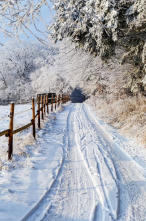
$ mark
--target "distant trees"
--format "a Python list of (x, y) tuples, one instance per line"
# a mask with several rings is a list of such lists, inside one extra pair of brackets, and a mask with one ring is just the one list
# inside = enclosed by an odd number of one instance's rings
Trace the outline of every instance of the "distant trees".
[[(14, 41), (10, 41), (1, 48), (0, 59), (0, 98), (5, 98), (9, 96), (9, 98), (11, 98), (15, 97), (16, 99), (20, 98), (20, 94), (21, 92), (21, 97), (28, 99), (36, 92), (32, 85), (32, 83), (31, 74), (37, 70), (38, 70), (39, 75), (40, 79), (41, 77), (41, 71), (39, 72), (40, 69), (43, 68), (48, 67), (48, 70), (53, 64), (55, 55), (57, 55), (59, 51), (58, 47), (50, 45), (44, 45), (38, 42), (34, 43), (26, 42), (24, 41), (20, 43), (21, 42)], [(49, 71), (46, 70), (46, 81), (49, 82)], [(43, 85), (42, 83), (40, 86), (44, 91)], [(49, 91), (49, 87), (48, 85), (48, 89)]]

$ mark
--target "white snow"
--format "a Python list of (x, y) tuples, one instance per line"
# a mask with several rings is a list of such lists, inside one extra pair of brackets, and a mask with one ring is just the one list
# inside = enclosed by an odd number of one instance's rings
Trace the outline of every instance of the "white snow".
[[(145, 220), (146, 214), (145, 202), (146, 198), (146, 150), (139, 148), (133, 142), (128, 140), (117, 133), (117, 131), (99, 119), (96, 114), (88, 104), (71, 104), (64, 106), (64, 110), (58, 113), (53, 113), (46, 117), (46, 121), (41, 130), (37, 130), (37, 138), (35, 142), (31, 135), (31, 130), (22, 134), (23, 139), (30, 143), (22, 148), (20, 143), (20, 149), (24, 149), (24, 154), (20, 155), (17, 151), (19, 147), (15, 148), (13, 162), (8, 162), (6, 158), (0, 155), (2, 163), (0, 174), (0, 220), (39, 221), (52, 221), (56, 220), (63, 221), (75, 221), (79, 220), (94, 221), (106, 221), (121, 220), (125, 221), (136, 220)], [(9, 106), (0, 107), (2, 117), (9, 113)], [(15, 108), (20, 111), (30, 107), (29, 105), (24, 106), (20, 105)], [(27, 114), (28, 121), (31, 116), (31, 112)], [(6, 120), (1, 129), (8, 123)], [(27, 119), (24, 116), (27, 112), (25, 112), (22, 119)], [(5, 145), (1, 140), (1, 145)]]

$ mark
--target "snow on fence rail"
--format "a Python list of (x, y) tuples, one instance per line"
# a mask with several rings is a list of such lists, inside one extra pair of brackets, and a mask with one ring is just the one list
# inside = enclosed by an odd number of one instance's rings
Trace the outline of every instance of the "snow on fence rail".
[[(5, 135), (5, 136), (9, 138), (8, 141), (8, 160), (10, 160), (12, 159), (13, 149), (13, 135), (26, 129), (31, 126), (32, 126), (33, 137), (35, 138), (35, 119), (38, 115), (38, 128), (40, 128), (40, 119), (43, 119), (44, 121), (44, 114), (45, 112), (49, 114), (49, 105), (51, 105), (51, 112), (53, 112), (54, 105), (52, 104), (55, 104), (55, 111), (58, 103), (58, 107), (62, 102), (62, 104), (65, 103), (70, 100), (70, 95), (63, 95), (63, 93), (61, 97), (59, 93), (58, 97), (54, 92), (51, 96), (52, 97), (48, 97), (48, 94), (46, 94), (40, 95), (42, 94), (37, 95), (37, 102), (35, 105), (35, 100), (36, 99), (32, 98), (32, 107), (31, 109), (25, 110), (19, 113), (14, 114), (14, 102), (11, 103), (10, 113), (11, 114), (7, 116), (0, 119), (0, 121), (3, 120), (8, 117), (10, 118), (9, 123), (9, 129), (0, 132), (0, 137)], [(14, 120), (14, 116), (18, 115), (27, 111), (31, 110), (32, 109), (32, 119), (30, 123), (22, 127), (15, 130), (13, 130)], [(35, 108), (36, 104), (38, 107), (37, 114), (35, 114)], [(47, 106), (47, 111), (46, 109)]]

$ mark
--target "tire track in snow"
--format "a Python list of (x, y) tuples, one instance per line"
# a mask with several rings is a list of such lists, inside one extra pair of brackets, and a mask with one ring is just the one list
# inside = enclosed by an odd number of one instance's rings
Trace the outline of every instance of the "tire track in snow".
[(133, 160), (128, 154), (123, 151), (122, 145), (120, 145), (114, 142), (109, 136), (105, 130), (98, 122), (90, 111), (88, 106), (88, 110), (87, 113), (90, 113), (91, 116), (91, 119), (89, 119), (93, 125), (93, 126), (97, 131), (98, 134), (99, 132), (101, 142), (103, 142), (104, 149), (106, 150), (110, 157), (115, 168), (116, 175), (118, 179), (117, 181), (119, 189), (119, 200), (118, 215), (117, 219), (121, 221), (144, 221), (146, 216), (146, 206), (145, 208), (146, 200), (146, 175), (144, 169)]
[[(105, 197), (107, 204), (108, 207), (113, 221), (114, 220), (115, 220), (117, 216), (117, 214), (112, 208), (112, 206), (106, 190), (106, 188), (100, 166), (99, 160), (97, 160), (97, 155), (95, 155), (95, 150), (93, 149), (94, 156), (97, 164), (98, 166), (98, 172), (93, 172), (93, 170), (89, 162), (88, 157), (88, 153), (87, 146), (84, 146), (86, 147), (80, 149), (83, 151), (85, 149), (85, 157), (87, 164), (88, 167), (92, 177), (93, 173), (94, 175), (98, 175), (99, 173), (102, 188), (104, 197)], [(81, 125), (82, 124), (85, 130), (84, 134), (90, 134), (90, 141), (92, 140), (93, 142), (93, 135), (94, 135), (91, 122), (89, 120), (85, 114), (85, 113), (83, 109), (84, 108), (80, 108), (81, 111), (79, 112), (78, 116), (76, 116), (77, 119), (79, 124)], [(106, 165), (114, 181), (118, 179), (115, 178), (115, 176), (112, 172), (111, 174), (111, 169), (110, 169), (108, 164), (106, 162)], [(97, 191), (100, 196), (100, 201), (103, 201), (101, 194)], [(103, 204), (102, 207), (102, 215), (104, 210), (105, 209)], [(94, 140), (95, 146), (96, 144), (97, 149), (99, 149), (97, 144)], [(102, 153), (101, 155), (104, 159), (105, 162), (105, 156), (104, 158)], [(83, 120), (79, 119), (81, 118), (81, 115)], [(83, 136), (85, 140), (85, 136), (83, 134)], [(93, 220), (96, 220), (95, 216)], [(97, 181), (93, 181), (96, 186), (95, 182)], [(97, 138), (97, 133), (96, 135), (96, 140)], [(82, 138), (79, 139), (82, 141)], [(80, 143), (79, 146), (82, 146)], [(86, 126), (86, 122), (88, 122), (87, 124)], [(81, 126), (78, 127), (81, 128)], [(90, 127), (90, 131), (89, 129)], [(92, 134), (91, 132), (92, 130)], [(97, 209), (97, 206), (96, 207)], [(103, 219), (104, 221), (104, 218)]]
[(39, 203), (33, 214), (27, 221), (56, 221), (54, 220), (62, 221), (66, 221), (83, 220), (81, 219), (88, 221), (93, 221), (93, 213), (96, 207), (94, 202), (97, 202), (97, 195), (92, 182), (90, 179), (82, 158), (78, 151), (75, 137), (76, 135), (74, 129), (74, 105), (70, 110), (67, 119), (67, 133), (65, 139), (64, 145), (67, 145), (67, 151), (64, 150), (63, 160), (59, 171), (55, 179), (46, 195), (41, 204)]
[[(89, 176), (93, 183), (96, 191), (99, 197), (100, 201), (99, 205), (97, 204), (95, 204), (94, 209), (95, 210), (91, 212), (91, 216), (93, 221), (96, 221), (96, 217), (100, 218), (101, 221), (105, 221), (105, 213), (104, 204), (104, 200), (98, 188), (96, 188), (97, 184), (95, 179), (94, 178), (91, 173), (91, 167), (88, 160), (87, 147), (85, 150), (85, 159), (84, 158), (80, 148), (81, 148), (81, 147), (78, 134), (77, 125), (78, 123), (75, 124), (76, 137), (76, 141), (79, 152), (82, 158), (84, 163)], [(81, 119), (76, 116), (77, 121), (81, 121), (79, 120)], [(79, 125), (81, 125), (80, 123)], [(86, 161), (84, 160), (86, 159)], [(84, 137), (85, 139), (85, 136)], [(98, 207), (98, 210), (97, 209)], [(97, 213), (98, 212), (98, 215)]]
[[(94, 138), (100, 137), (99, 138), (99, 142), (102, 146), (103, 144), (102, 149), (98, 144), (98, 148), (112, 176), (115, 181), (118, 191), (117, 195), (118, 193), (117, 213), (117, 219), (119, 220), (122, 215), (123, 211), (123, 209), (121, 209), (121, 203), (123, 197), (127, 203), (128, 202), (129, 202), (128, 194), (127, 194), (125, 189), (123, 190), (122, 186), (124, 185), (123, 180), (120, 173), (118, 169), (119, 168), (111, 153), (111, 148), (110, 150), (111, 143), (109, 143), (109, 140), (103, 140), (105, 139), (103, 135), (103, 134), (98, 132), (98, 134), (97, 135), (97, 131), (95, 131), (95, 135)], [(105, 158), (105, 147), (107, 147), (107, 154), (108, 156), (111, 160), (113, 167), (114, 171), (110, 169), (112, 168), (108, 165), (108, 161), (106, 156)], [(87, 116), (85, 111), (84, 106), (82, 107), (83, 111), (82, 115), (85, 114), (88, 121), (89, 122), (92, 124), (93, 128), (95, 128), (91, 121), (90, 120)], [(96, 123), (96, 119), (95, 121), (94, 117), (90, 111), (89, 112)], [(123, 214), (123, 217), (130, 216), (128, 215), (127, 215)], [(96, 141), (93, 140), (93, 136), (92, 138), (93, 141), (96, 145)], [(127, 219), (126, 221), (130, 220), (126, 218), (123, 219)], [(88, 110), (90, 109), (87, 106)], [(104, 146), (104, 150), (103, 152), (103, 148)], [(126, 206), (127, 204), (125, 202), (125, 204)], [(131, 210), (130, 206), (129, 209), (130, 210)], [(128, 211), (127, 214), (129, 213)]]
[[(58, 193), (58, 197), (57, 204), (53, 203), (54, 207), (49, 213), (48, 217), (43, 221), (62, 220), (60, 221), (69, 220), (69, 221), (82, 220), (93, 221), (92, 216), (93, 211), (94, 213), (94, 208), (95, 200), (97, 203), (97, 195), (95, 189), (94, 191), (94, 186), (91, 179), (89, 178), (87, 169), (84, 164), (84, 161), (78, 150), (77, 146), (76, 137), (76, 132), (74, 126), (74, 122), (75, 122), (74, 118), (75, 116), (76, 108), (72, 108), (74, 109), (71, 114), (69, 118), (68, 125), (68, 151), (66, 160), (65, 164), (66, 168), (62, 175), (62, 182), (60, 182), (58, 189), (59, 189)], [(91, 213), (89, 212), (91, 207)]]
[(117, 219), (116, 218), (116, 216), (115, 211), (113, 211), (111, 203), (108, 197), (107, 191), (105, 187), (106, 186), (104, 180), (104, 178), (100, 162), (98, 158), (97, 153), (96, 155), (94, 150), (95, 161), (96, 159), (98, 171), (100, 175), (101, 184), (103, 189), (104, 194), (107, 204), (109, 208), (112, 219), (113, 220)]
[[(100, 200), (99, 205), (96, 203), (94, 203), (94, 209), (91, 210), (91, 221), (96, 221), (96, 219), (97, 215), (99, 219), (99, 216), (101, 221), (105, 221), (104, 204), (104, 202), (101, 194), (100, 193), (99, 189), (97, 187), (96, 189), (96, 184), (97, 184), (93, 177), (92, 178), (91, 170), (90, 172), (91, 168), (88, 160), (87, 149), (85, 150), (86, 156), (85, 155), (86, 159), (86, 162), (83, 156), (80, 147), (81, 149), (81, 145), (80, 145), (78, 133), (76, 120), (75, 121), (75, 132), (76, 136), (75, 137), (78, 149), (79, 152), (82, 159), (84, 163), (89, 176), (92, 181), (93, 184), (98, 195)], [(98, 216), (97, 213), (97, 207), (98, 209)], [(76, 115), (76, 119), (78, 120), (79, 120), (77, 117)], [(84, 137), (85, 139), (85, 136)]]
[[(97, 123), (98, 128), (96, 129), (95, 125), (94, 125), (91, 120), (89, 120), (98, 133), (99, 135), (99, 139), (100, 143), (104, 146), (104, 150), (106, 149), (109, 156), (112, 162), (116, 176), (117, 179), (115, 179), (118, 189), (118, 198), (117, 215), (117, 220), (123, 221), (133, 221), (133, 217), (132, 220), (131, 219), (132, 207), (131, 208), (130, 198), (127, 190), (125, 187), (124, 181), (121, 173), (120, 172), (119, 162), (118, 161), (114, 156), (112, 149), (113, 149), (112, 145), (113, 141), (108, 137), (108, 135), (105, 130), (103, 130), (90, 111), (88, 106), (86, 105), (85, 105), (88, 110), (88, 111), (90, 114), (90, 115), (94, 121), (95, 124)], [(103, 157), (104, 157), (103, 147), (102, 150), (99, 146), (99, 149)], [(84, 111), (86, 114), (85, 108), (83, 105)]]

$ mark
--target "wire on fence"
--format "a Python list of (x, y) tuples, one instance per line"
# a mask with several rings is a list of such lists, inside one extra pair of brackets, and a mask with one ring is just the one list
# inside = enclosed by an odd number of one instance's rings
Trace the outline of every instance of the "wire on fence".
[(5, 119), (9, 117), (7, 116), (2, 118), (0, 120), (1, 121)]
[[(20, 114), (28, 111), (32, 109), (31, 108), (29, 109), (28, 109), (24, 111), (14, 114), (14, 116), (16, 116)], [(1, 121), (9, 117), (9, 115), (5, 117), (0, 119), (0, 121)], [(49, 106), (51, 103), (48, 103)], [(34, 105), (37, 106), (39, 104)], [(54, 101), (53, 103), (55, 103)], [(40, 102), (40, 104), (41, 104), (41, 103)]]
[(28, 109), (24, 111), (14, 114), (14, 116), (15, 116), (28, 111), (32, 109), (31, 108), (29, 109)]

